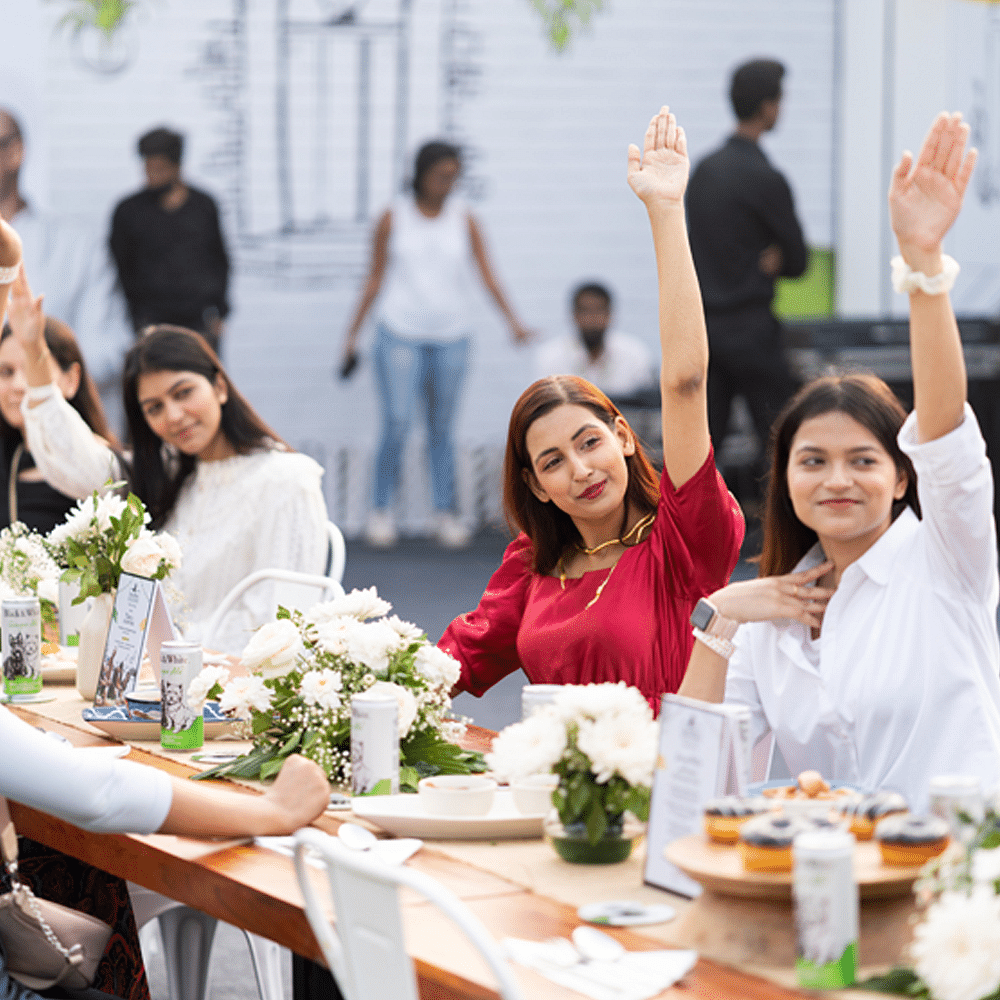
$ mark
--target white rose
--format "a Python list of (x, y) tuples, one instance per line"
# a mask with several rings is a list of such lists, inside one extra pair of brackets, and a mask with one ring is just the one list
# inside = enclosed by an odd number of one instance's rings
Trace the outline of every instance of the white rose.
[(363, 622), (348, 620), (344, 627), (345, 654), (352, 662), (363, 666), (379, 676), (385, 676), (388, 670), (389, 656), (400, 647), (402, 641), (397, 631), (383, 621)]
[(398, 706), (398, 726), (400, 739), (405, 738), (415, 720), (417, 713), (417, 704), (412, 692), (405, 688), (392, 682), (378, 681), (367, 690), (377, 695), (391, 695), (396, 698)]
[(203, 668), (199, 674), (189, 683), (187, 698), (188, 706), (196, 713), (202, 712), (208, 700), (208, 694), (217, 683), (224, 686), (231, 676), (229, 670), (223, 667), (211, 665)]
[(143, 535), (129, 542), (121, 561), (122, 571), (144, 577), (153, 577), (159, 568), (161, 562), (164, 558), (164, 553), (154, 536), (150, 535)]
[(256, 631), (241, 654), (241, 660), (244, 666), (264, 678), (272, 678), (282, 676), (291, 670), (303, 649), (302, 641), (296, 626), (288, 618), (266, 624)]
[(445, 651), (435, 646), (423, 645), (415, 654), (414, 664), (417, 671), (433, 685), (442, 689), (446, 692), (450, 692), (459, 679), (461, 668), (459, 663)]
[(265, 685), (263, 677), (257, 676), (236, 677), (226, 685), (219, 699), (219, 707), (222, 712), (238, 718), (246, 718), (252, 711), (265, 712), (270, 709), (272, 693)]
[(384, 616), (391, 610), (391, 604), (379, 598), (375, 586), (367, 589), (356, 589), (349, 593), (328, 602), (315, 605), (306, 612), (306, 620), (315, 624), (321, 624), (335, 618), (347, 616), (363, 621)]
[(37, 588), (37, 595), (40, 599), (49, 601), (58, 608), (59, 600), (59, 588), (57, 579), (49, 578), (43, 578), (39, 580)]
[(342, 680), (340, 672), (328, 669), (307, 671), (303, 677), (301, 688), (303, 699), (309, 706), (319, 704), (324, 710), (332, 711), (340, 707), (341, 703), (340, 693), (342, 686)]
[(156, 540), (164, 554), (164, 557), (168, 563), (171, 571), (175, 571), (181, 567), (183, 560), (183, 553), (180, 545), (173, 535), (166, 532), (161, 532), (155, 536)]

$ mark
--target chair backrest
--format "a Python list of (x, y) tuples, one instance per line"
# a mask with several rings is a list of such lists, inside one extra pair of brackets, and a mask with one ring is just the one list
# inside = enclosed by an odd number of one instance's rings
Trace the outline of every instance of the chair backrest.
[[(305, 827), (296, 833), (295, 865), (310, 924), (331, 971), (348, 1000), (418, 1000), (413, 964), (406, 952), (398, 896), (398, 886), (409, 887), (437, 906), (456, 925), (480, 953), (495, 976), (503, 1000), (525, 1000), (500, 949), (487, 930), (458, 897), (429, 876), (404, 866), (390, 866), (366, 852), (353, 851), (320, 830)], [(307, 871), (306, 852), (310, 850), (319, 855), (325, 865), (337, 926), (334, 930)]]
[(337, 525), (331, 521), (327, 521), (327, 532), (329, 543), (328, 563), (326, 573), (328, 577), (342, 584), (346, 564), (346, 546), (343, 534)]
[(272, 618), (279, 605), (292, 609), (304, 610), (313, 604), (343, 595), (343, 588), (339, 582), (331, 577), (303, 573), (277, 568), (254, 571), (237, 583), (223, 599), (205, 627), (201, 640), (205, 647), (212, 648), (214, 639), (225, 617), (244, 593), (256, 585), (268, 583), (273, 584), (272, 595), (273, 610)]

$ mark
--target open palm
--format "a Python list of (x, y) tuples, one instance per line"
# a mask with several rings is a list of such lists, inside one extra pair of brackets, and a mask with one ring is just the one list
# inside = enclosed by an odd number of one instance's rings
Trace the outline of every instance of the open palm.
[(629, 145), (628, 162), (628, 182), (639, 198), (648, 205), (653, 201), (682, 202), (690, 169), (684, 129), (677, 125), (674, 116), (665, 105), (658, 114), (652, 118), (645, 134), (642, 153), (635, 144)]
[(959, 114), (950, 115), (942, 113), (936, 119), (926, 137), (915, 165), (911, 153), (905, 152), (893, 173), (889, 194), (889, 204), (892, 227), (901, 246), (910, 245), (926, 250), (936, 250), (954, 222), (961, 208), (966, 188), (976, 161), (976, 149), (964, 153), (970, 129)]
[(44, 316), (42, 308), (42, 297), (34, 298), (22, 267), (11, 288), (7, 311), (7, 318), (16, 339), (24, 348), (38, 343), (44, 335)]

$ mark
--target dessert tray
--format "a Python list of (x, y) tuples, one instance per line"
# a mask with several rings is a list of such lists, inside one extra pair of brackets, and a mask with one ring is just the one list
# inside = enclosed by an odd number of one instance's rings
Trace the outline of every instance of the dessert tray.
[(397, 836), (414, 837), (425, 839), (529, 839), (541, 837), (545, 814), (527, 815), (521, 813), (515, 808), (512, 791), (498, 788), (490, 812), (482, 816), (461, 816), (428, 814), (419, 795), (407, 794), (355, 797), (350, 804), (354, 814)]

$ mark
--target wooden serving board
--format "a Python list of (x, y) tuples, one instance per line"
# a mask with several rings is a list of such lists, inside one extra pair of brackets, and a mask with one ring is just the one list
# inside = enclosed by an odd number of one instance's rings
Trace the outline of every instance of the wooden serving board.
[[(734, 846), (716, 844), (702, 834), (695, 834), (673, 842), (666, 849), (666, 858), (706, 888), (720, 894), (744, 898), (760, 898), (791, 901), (792, 873), (758, 873), (745, 870), (738, 849)], [(857, 843), (854, 854), (854, 869), (861, 899), (879, 899), (909, 896), (921, 867), (890, 867), (882, 864), (878, 845), (873, 841)]]

